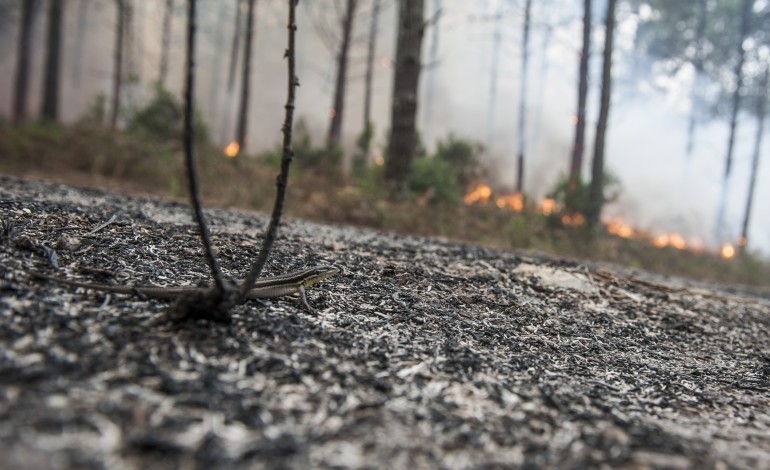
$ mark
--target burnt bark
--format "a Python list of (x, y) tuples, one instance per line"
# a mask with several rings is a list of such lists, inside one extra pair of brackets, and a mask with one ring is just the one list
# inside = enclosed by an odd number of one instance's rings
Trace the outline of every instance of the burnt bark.
[(38, 4), (38, 0), (24, 0), (22, 7), (22, 12), (17, 51), (17, 65), (15, 77), (13, 113), (13, 120), (14, 124), (19, 124), (26, 120), (26, 113), (29, 77), (29, 70), (32, 57), (31, 43), (35, 14)]
[(250, 75), (251, 61), (252, 41), (254, 25), (255, 8), (256, 0), (249, 0), (248, 4), (247, 19), (247, 23), (244, 52), (244, 57), (242, 74), (241, 95), (236, 139), (240, 150), (244, 149), (247, 131), (250, 85)]
[(339, 51), (337, 57), (337, 65), (335, 89), (329, 129), (327, 136), (327, 146), (332, 147), (339, 145), (341, 137), (344, 109), (345, 96), (347, 85), (347, 71), (351, 36), (353, 28), (355, 11), (357, 6), (357, 0), (347, 0), (344, 16), (342, 20), (342, 36)]
[(416, 116), (418, 105), (418, 86), (421, 67), (421, 53), (424, 28), (423, 16), (424, 8), (424, 0), (399, 0), (398, 32), (393, 93), (391, 108), (391, 130), (384, 178), (394, 184), (394, 195), (403, 190), (417, 147)]
[(43, 90), (42, 115), (43, 119), (54, 121), (58, 120), (61, 48), (63, 42), (62, 33), (62, 24), (64, 5), (64, 0), (51, 0), (49, 5), (48, 20), (47, 45)]
[(228, 92), (232, 92), (234, 85), (239, 52), (240, 39), (242, 26), (241, 13), (241, 0), (236, 0), (235, 17), (235, 24), (233, 30), (233, 36), (231, 49), (230, 62), (228, 76)]
[(594, 153), (592, 164), (592, 177), (589, 192), (588, 208), (586, 218), (589, 229), (594, 229), (598, 224), (604, 202), (604, 165), (606, 132), (610, 108), (611, 88), (611, 76), (613, 41), (615, 25), (615, 12), (617, 0), (608, 0), (605, 23), (605, 33), (603, 57), (600, 108), (596, 131)]
[(575, 127), (575, 134), (570, 163), (569, 180), (568, 188), (573, 191), (581, 181), (581, 175), (583, 162), (585, 142), (586, 108), (588, 89), (588, 76), (589, 72), (588, 68), (591, 46), (592, 4), (591, 0), (584, 0), (583, 25), (582, 45), (580, 54), (579, 71), (578, 96)]

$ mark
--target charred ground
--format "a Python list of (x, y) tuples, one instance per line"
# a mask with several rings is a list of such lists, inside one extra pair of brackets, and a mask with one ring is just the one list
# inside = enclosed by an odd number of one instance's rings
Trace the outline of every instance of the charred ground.
[[(320, 313), (314, 317), (293, 299), (248, 303), (234, 311), (231, 323), (159, 321), (168, 303), (81, 290), (30, 280), (23, 270), (29, 267), (73, 278), (125, 284), (196, 285), (208, 279), (189, 209), (184, 204), (2, 177), (0, 181), (0, 215), (6, 227), (0, 248), (2, 272), (0, 288), (0, 451), (9, 467), (67, 468), (216, 466), (241, 467), (391, 467), (395, 468), (534, 467), (584, 468), (604, 463), (625, 468), (770, 468), (770, 303), (766, 299), (621, 269), (483, 248), (479, 246), (292, 220), (283, 226), (270, 274), (319, 263), (340, 265), (344, 273), (312, 289), (310, 300)], [(227, 275), (241, 278), (257, 249), (267, 219), (258, 214), (210, 209), (213, 237)]]

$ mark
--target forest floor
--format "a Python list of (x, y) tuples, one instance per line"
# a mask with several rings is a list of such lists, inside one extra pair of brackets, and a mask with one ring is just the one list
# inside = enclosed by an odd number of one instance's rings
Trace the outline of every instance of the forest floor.
[[(571, 261), (448, 241), (290, 219), (283, 224), (268, 275), (314, 264), (337, 264), (343, 273), (310, 289), (310, 300), (318, 314), (307, 313), (295, 298), (246, 303), (233, 311), (230, 323), (164, 321), (167, 302), (69, 287), (31, 279), (26, 270), (33, 269), (71, 279), (131, 285), (196, 285), (208, 278), (195, 227), (185, 204), (98, 190), (0, 177), (0, 293), (0, 452), (4, 468), (534, 468), (770, 468), (770, 300), (747, 292), (726, 290), (688, 280), (607, 265)], [(225, 273), (241, 278), (258, 249), (267, 220), (262, 214), (210, 208), (211, 230)]]

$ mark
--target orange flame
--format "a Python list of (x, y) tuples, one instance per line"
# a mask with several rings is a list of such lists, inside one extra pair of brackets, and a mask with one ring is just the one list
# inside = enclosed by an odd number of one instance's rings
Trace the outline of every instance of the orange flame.
[(621, 220), (616, 218), (617, 219), (611, 219), (606, 222), (608, 232), (612, 234), (616, 235), (622, 238), (630, 238), (634, 236), (635, 232), (632, 227)]
[(520, 193), (515, 193), (504, 196), (497, 197), (496, 204), (500, 209), (508, 207), (515, 212), (522, 212), (524, 208), (524, 204), (523, 195)]
[(554, 213), (558, 213), (561, 209), (553, 198), (544, 198), (541, 204), (542, 212), (545, 215), (550, 215)]
[(667, 247), (670, 243), (670, 239), (668, 234), (662, 234), (655, 236), (652, 240), (653, 245), (658, 248), (662, 248)]
[(562, 224), (570, 226), (582, 226), (585, 222), (585, 217), (579, 213), (573, 214), (564, 214), (561, 218)]
[(734, 247), (731, 243), (724, 243), (721, 250), (721, 255), (724, 259), (728, 260), (733, 258), (735, 256), (736, 252), (735, 248)]
[(483, 183), (479, 183), (474, 189), (466, 194), (464, 198), (464, 203), (467, 205), (471, 205), (478, 202), (478, 203), (485, 204), (488, 202), (492, 194), (492, 190), (491, 187)]
[(683, 250), (687, 248), (687, 244), (685, 240), (679, 233), (674, 233), (669, 235), (669, 241), (671, 246), (678, 250)]
[(236, 157), (238, 154), (240, 149), (239, 145), (237, 141), (232, 141), (224, 148), (224, 152), (227, 157), (232, 158)]
[(385, 160), (384, 157), (380, 155), (375, 158), (375, 165), (379, 166), (383, 166), (385, 164)]

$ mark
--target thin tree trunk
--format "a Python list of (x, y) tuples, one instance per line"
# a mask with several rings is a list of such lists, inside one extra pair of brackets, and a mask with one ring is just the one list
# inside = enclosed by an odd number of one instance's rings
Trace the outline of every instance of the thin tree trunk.
[(436, 72), (435, 64), (437, 63), (440, 38), (440, 28), (438, 20), (442, 7), (441, 0), (434, 0), (432, 17), (436, 18), (436, 22), (432, 25), (432, 31), (428, 56), (428, 61), (429, 67), (427, 71), (425, 91), (426, 89), (426, 104), (423, 123), (426, 127), (431, 125), (432, 121), (433, 107), (434, 84)]
[(732, 100), (732, 108), (731, 112), (729, 138), (722, 185), (722, 191), (717, 215), (716, 236), (718, 241), (722, 241), (724, 229), (726, 204), (729, 193), (729, 186), (732, 167), (733, 155), (737, 126), (738, 116), (744, 79), (743, 70), (743, 66), (745, 62), (745, 52), (743, 48), (743, 43), (748, 34), (749, 30), (750, 12), (753, 0), (743, 0), (742, 5), (742, 13), (740, 39), (736, 45), (738, 58), (734, 72), (736, 83), (736, 87), (733, 93)]
[(45, 68), (45, 75), (43, 93), (42, 116), (45, 120), (58, 121), (60, 64), (62, 40), (62, 24), (64, 5), (64, 0), (51, 0), (49, 8), (46, 63)]
[(120, 111), (121, 96), (123, 72), (123, 49), (125, 18), (125, 7), (124, 0), (116, 0), (117, 19), (116, 30), (116, 40), (114, 53), (112, 107), (110, 121), (110, 127), (113, 131), (117, 129), (117, 124)]
[(531, 0), (526, 0), (522, 46), (522, 60), (520, 84), (519, 121), (519, 136), (517, 166), (516, 192), (522, 195), (523, 189), (525, 153), (526, 121), (526, 91), (529, 37), (530, 25)]
[(695, 132), (697, 121), (701, 108), (698, 104), (701, 99), (702, 89), (699, 85), (702, 81), (701, 75), (704, 73), (704, 50), (704, 39), (707, 20), (708, 0), (700, 0), (694, 41), (696, 49), (693, 64), (695, 71), (695, 76), (690, 95), (691, 105), (691, 110), (688, 124), (686, 154), (688, 159), (692, 156), (695, 140)]
[(617, 0), (608, 0), (605, 27), (605, 36), (603, 57), (600, 110), (597, 124), (592, 169), (592, 177), (589, 194), (587, 217), (587, 224), (590, 229), (594, 229), (598, 224), (604, 202), (604, 169), (605, 139), (610, 108), (611, 88), (611, 76), (613, 41), (615, 22), (615, 12)]
[(31, 43), (35, 14), (38, 2), (37, 0), (24, 0), (22, 7), (22, 13), (17, 52), (17, 65), (15, 78), (14, 95), (13, 120), (14, 124), (18, 125), (26, 120), (27, 102), (29, 75), (29, 70), (32, 57)]
[(760, 157), (766, 110), (768, 79), (768, 64), (765, 64), (765, 68), (759, 84), (756, 107), (757, 123), (749, 187), (741, 233), (740, 246), (744, 250), (748, 240), (748, 231), (753, 203), (754, 192)]
[(245, 41), (242, 81), (241, 97), (237, 133), (236, 139), (240, 150), (244, 149), (247, 129), (249, 101), (251, 56), (252, 44), (252, 39), (254, 26), (255, 6), (256, 0), (249, 0), (248, 4), (247, 19), (247, 25)]
[(370, 157), (371, 143), (374, 131), (371, 115), (372, 87), (373, 87), (373, 73), (375, 61), (376, 43), (379, 15), (381, 0), (374, 0), (368, 40), (366, 66), (364, 92), (364, 130), (365, 136), (363, 154), (360, 158), (361, 162), (357, 165), (354, 161), (354, 167), (364, 168)]
[(335, 147), (340, 143), (344, 109), (344, 105), (347, 81), (347, 68), (351, 35), (353, 27), (355, 11), (357, 4), (357, 0), (347, 0), (346, 7), (342, 24), (342, 37), (339, 52), (337, 58), (337, 71), (334, 98), (329, 129), (327, 136), (327, 147)]
[(417, 143), (416, 120), (418, 101), (418, 87), (421, 68), (421, 53), (424, 28), (423, 18), (424, 0), (399, 0), (398, 32), (391, 116), (391, 132), (385, 171), (385, 178), (394, 185), (392, 196), (398, 195), (404, 188), (416, 150)]
[[(575, 135), (570, 164), (569, 182), (568, 187), (571, 193), (581, 181), (581, 176), (585, 144), (586, 108), (588, 89), (588, 76), (589, 72), (588, 67), (589, 62), (591, 45), (592, 9), (591, 0), (584, 0), (583, 28), (582, 45), (580, 56), (579, 69), (578, 97), (575, 127)], [(571, 201), (573, 206), (576, 206), (575, 201)], [(573, 194), (568, 194), (569, 198)]]
[[(490, 70), (490, 80), (489, 97), (487, 113), (487, 146), (491, 149), (493, 145), (495, 124), (497, 97), (497, 89), (499, 66), (500, 47), (502, 42), (501, 20), (505, 4), (499, 1), (497, 12), (495, 16), (495, 24), (493, 34), (492, 56)], [(484, 12), (487, 11), (485, 6)]]
[(232, 92), (234, 88), (235, 78), (239, 52), (240, 38), (242, 25), (241, 12), (241, 0), (236, 0), (235, 17), (235, 21), (231, 51), (230, 63), (228, 77), (228, 92)]
[(161, 49), (159, 69), (159, 76), (158, 81), (161, 86), (165, 86), (168, 72), (168, 62), (170, 41), (172, 26), (172, 16), (174, 5), (174, 0), (166, 0), (165, 3), (164, 13), (162, 26)]
[(80, 0), (77, 12), (77, 21), (75, 42), (75, 46), (73, 52), (73, 79), (75, 88), (80, 89), (82, 82), (82, 73), (83, 51), (85, 33), (87, 29), (88, 21), (88, 7), (91, 0)]

